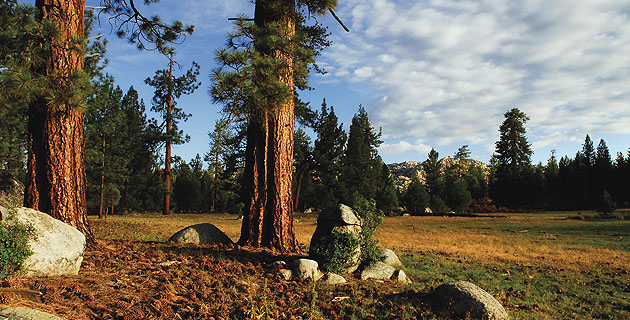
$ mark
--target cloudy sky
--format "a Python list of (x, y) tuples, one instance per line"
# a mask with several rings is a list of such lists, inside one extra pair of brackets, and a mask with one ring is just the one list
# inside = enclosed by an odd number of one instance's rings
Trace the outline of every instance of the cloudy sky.
[[(352, 31), (346, 34), (331, 17), (318, 18), (329, 27), (333, 45), (324, 52), (319, 62), (328, 73), (324, 75), (313, 75), (311, 81), (316, 90), (301, 95), (316, 108), (324, 98), (333, 106), (347, 128), (360, 103), (366, 107), (374, 126), (382, 129), (384, 143), (379, 150), (386, 162), (423, 161), (432, 146), (443, 156), (451, 155), (462, 145), (469, 144), (475, 158), (486, 162), (491, 156), (504, 112), (516, 106), (531, 118), (526, 125), (529, 140), (534, 150), (534, 161), (545, 161), (553, 148), (561, 155), (574, 155), (580, 148), (587, 133), (596, 143), (603, 137), (613, 154), (626, 151), (630, 145), (630, 0), (515, 1), (509, 0), (464, 1), (446, 0), (340, 0), (337, 13)], [(178, 19), (196, 26), (196, 32), (179, 47), (178, 59), (185, 68), (195, 59), (202, 67), (202, 87), (193, 95), (182, 100), (179, 104), (193, 116), (182, 128), (192, 137), (191, 142), (175, 149), (175, 153), (187, 160), (208, 150), (207, 132), (212, 129), (220, 107), (211, 104), (207, 91), (210, 84), (208, 73), (214, 65), (214, 51), (223, 45), (226, 33), (232, 29), (227, 17), (253, 16), (253, 4), (247, 0), (212, 1), (162, 0), (159, 4), (144, 8), (148, 14), (158, 13), (166, 20)], [(124, 89), (134, 84), (149, 105), (153, 90), (142, 82), (157, 69), (166, 67), (167, 60), (157, 54), (137, 51), (131, 46), (109, 34), (108, 70)], [(103, 21), (99, 32), (109, 33), (109, 23)]]

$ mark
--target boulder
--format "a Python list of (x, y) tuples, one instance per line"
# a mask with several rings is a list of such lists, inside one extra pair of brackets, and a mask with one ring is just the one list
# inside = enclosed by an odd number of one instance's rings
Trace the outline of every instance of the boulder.
[(179, 231), (169, 238), (168, 242), (172, 243), (189, 244), (233, 244), (232, 240), (213, 224), (207, 223), (202, 223), (185, 228)]
[(332, 207), (322, 211), (319, 216), (317, 220), (318, 224), (326, 223), (336, 225), (356, 225), (361, 226), (362, 224), (360, 219), (356, 215), (353, 209), (345, 204), (340, 204), (336, 207)]
[(365, 268), (361, 273), (361, 280), (374, 279), (390, 279), (394, 274), (396, 270), (395, 268), (389, 265), (382, 262), (377, 262), (370, 265)]
[(343, 276), (333, 273), (328, 273), (324, 276), (323, 281), (323, 282), (327, 284), (333, 285), (340, 284), (348, 282), (347, 281)]
[(395, 253), (395, 252), (389, 249), (381, 249), (383, 248), (379, 249), (379, 254), (384, 257), (384, 258), (383, 262), (393, 267), (398, 268), (402, 266), (401, 262)]
[(451, 283), (443, 284), (436, 288), (430, 298), (435, 311), (444, 313), (447, 315), (459, 318), (498, 320), (509, 319), (508, 315), (504, 308), (495, 298), (485, 291), (472, 283), (464, 281), (459, 281)]
[[(336, 247), (333, 243), (336, 235), (343, 234), (348, 234), (357, 240), (361, 238), (362, 229), (361, 225), (361, 221), (354, 212), (354, 210), (346, 205), (341, 204), (338, 206), (324, 210), (319, 214), (317, 222), (317, 227), (311, 240), (309, 253), (315, 259), (323, 264), (327, 264), (329, 258), (333, 254), (325, 254), (326, 250), (331, 250)], [(358, 245), (344, 265), (345, 272), (350, 273), (354, 272), (360, 265), (361, 249)]]
[(41, 311), (31, 309), (23, 307), (7, 307), (9, 308), (0, 309), (0, 319), (17, 320), (64, 320), (63, 318)]
[(0, 205), (8, 208), (22, 207), (24, 196), (24, 185), (19, 181), (13, 178), (9, 173), (5, 172), (0, 172)]
[(319, 280), (323, 275), (320, 271), (317, 261), (309, 259), (298, 259), (292, 262), (292, 267), (293, 275), (299, 278), (305, 279), (308, 278), (312, 279), (315, 281)]
[(2, 220), (9, 224), (18, 222), (24, 224), (32, 226), (34, 230), (34, 237), (28, 242), (33, 253), (23, 264), (23, 275), (28, 277), (37, 276), (51, 276), (74, 275), (78, 274), (81, 265), (86, 244), (86, 239), (84, 235), (75, 228), (52, 217), (47, 214), (28, 208), (23, 207), (11, 210), (0, 207)]

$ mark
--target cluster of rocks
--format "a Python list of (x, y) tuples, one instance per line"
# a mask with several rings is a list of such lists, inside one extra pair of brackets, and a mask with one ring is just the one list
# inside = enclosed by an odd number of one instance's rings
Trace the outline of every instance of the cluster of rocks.
[[(355, 213), (353, 209), (341, 203), (339, 206), (321, 211), (317, 221), (317, 227), (311, 240), (310, 251), (311, 257), (301, 257), (288, 263), (284, 261), (275, 261), (274, 266), (286, 281), (293, 278), (312, 279), (316, 281), (321, 280), (329, 284), (345, 283), (346, 279), (341, 275), (330, 272), (323, 272), (320, 268), (320, 263), (325, 264), (331, 262), (325, 260), (331, 257), (314, 248), (331, 248), (335, 247), (330, 241), (335, 241), (334, 234), (344, 234), (360, 240), (362, 233), (362, 221)], [(399, 259), (393, 251), (388, 249), (380, 249), (380, 255), (384, 257), (384, 261), (375, 263), (359, 269), (362, 264), (361, 257), (362, 249), (358, 244), (349, 255), (343, 266), (343, 274), (349, 274), (356, 273), (356, 276), (363, 280), (370, 279), (392, 279), (407, 284), (412, 282), (401, 269), (402, 265)]]

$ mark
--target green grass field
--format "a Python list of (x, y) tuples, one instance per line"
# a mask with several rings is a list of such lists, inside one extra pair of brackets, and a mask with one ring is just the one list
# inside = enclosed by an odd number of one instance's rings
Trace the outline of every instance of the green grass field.
[[(377, 234), (380, 246), (393, 249), (398, 253), (414, 283), (405, 288), (397, 288), (395, 293), (373, 288), (371, 284), (355, 283), (353, 292), (364, 295), (362, 307), (347, 310), (348, 318), (386, 318), (390, 316), (375, 296), (390, 300), (404, 310), (406, 305), (418, 315), (425, 306), (412, 296), (415, 292), (421, 296), (440, 284), (451, 280), (466, 280), (475, 283), (496, 297), (506, 308), (512, 319), (630, 319), (630, 219), (595, 219), (598, 214), (590, 212), (544, 212), (540, 213), (512, 213), (489, 215), (477, 218), (457, 217), (387, 217)], [(102, 239), (119, 240), (164, 241), (172, 234), (185, 226), (205, 222), (214, 223), (234, 240), (238, 239), (240, 223), (236, 216), (220, 214), (197, 215), (143, 215), (111, 216), (104, 220), (92, 219), (96, 235)], [(315, 228), (316, 215), (298, 215), (295, 220), (296, 236), (305, 249)], [(313, 290), (321, 290), (318, 297), (325, 299), (344, 293), (346, 289), (315, 286)], [(621, 211), (616, 216), (630, 216), (628, 212)], [(397, 317), (407, 318), (404, 312)]]

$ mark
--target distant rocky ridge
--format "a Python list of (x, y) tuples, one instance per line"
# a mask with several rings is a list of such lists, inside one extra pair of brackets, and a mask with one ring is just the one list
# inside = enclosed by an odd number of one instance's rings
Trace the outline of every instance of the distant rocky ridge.
[[(387, 164), (395, 184), (398, 189), (405, 189), (410, 184), (413, 178), (417, 176), (422, 183), (426, 183), (426, 176), (423, 167), (424, 162), (404, 161), (406, 162), (399, 163)], [(438, 160), (442, 171), (454, 164), (456, 161), (453, 157), (449, 156)], [(471, 159), (466, 160), (467, 166), (474, 165), (483, 168), (487, 176), (489, 173), (489, 166), (483, 162)]]

